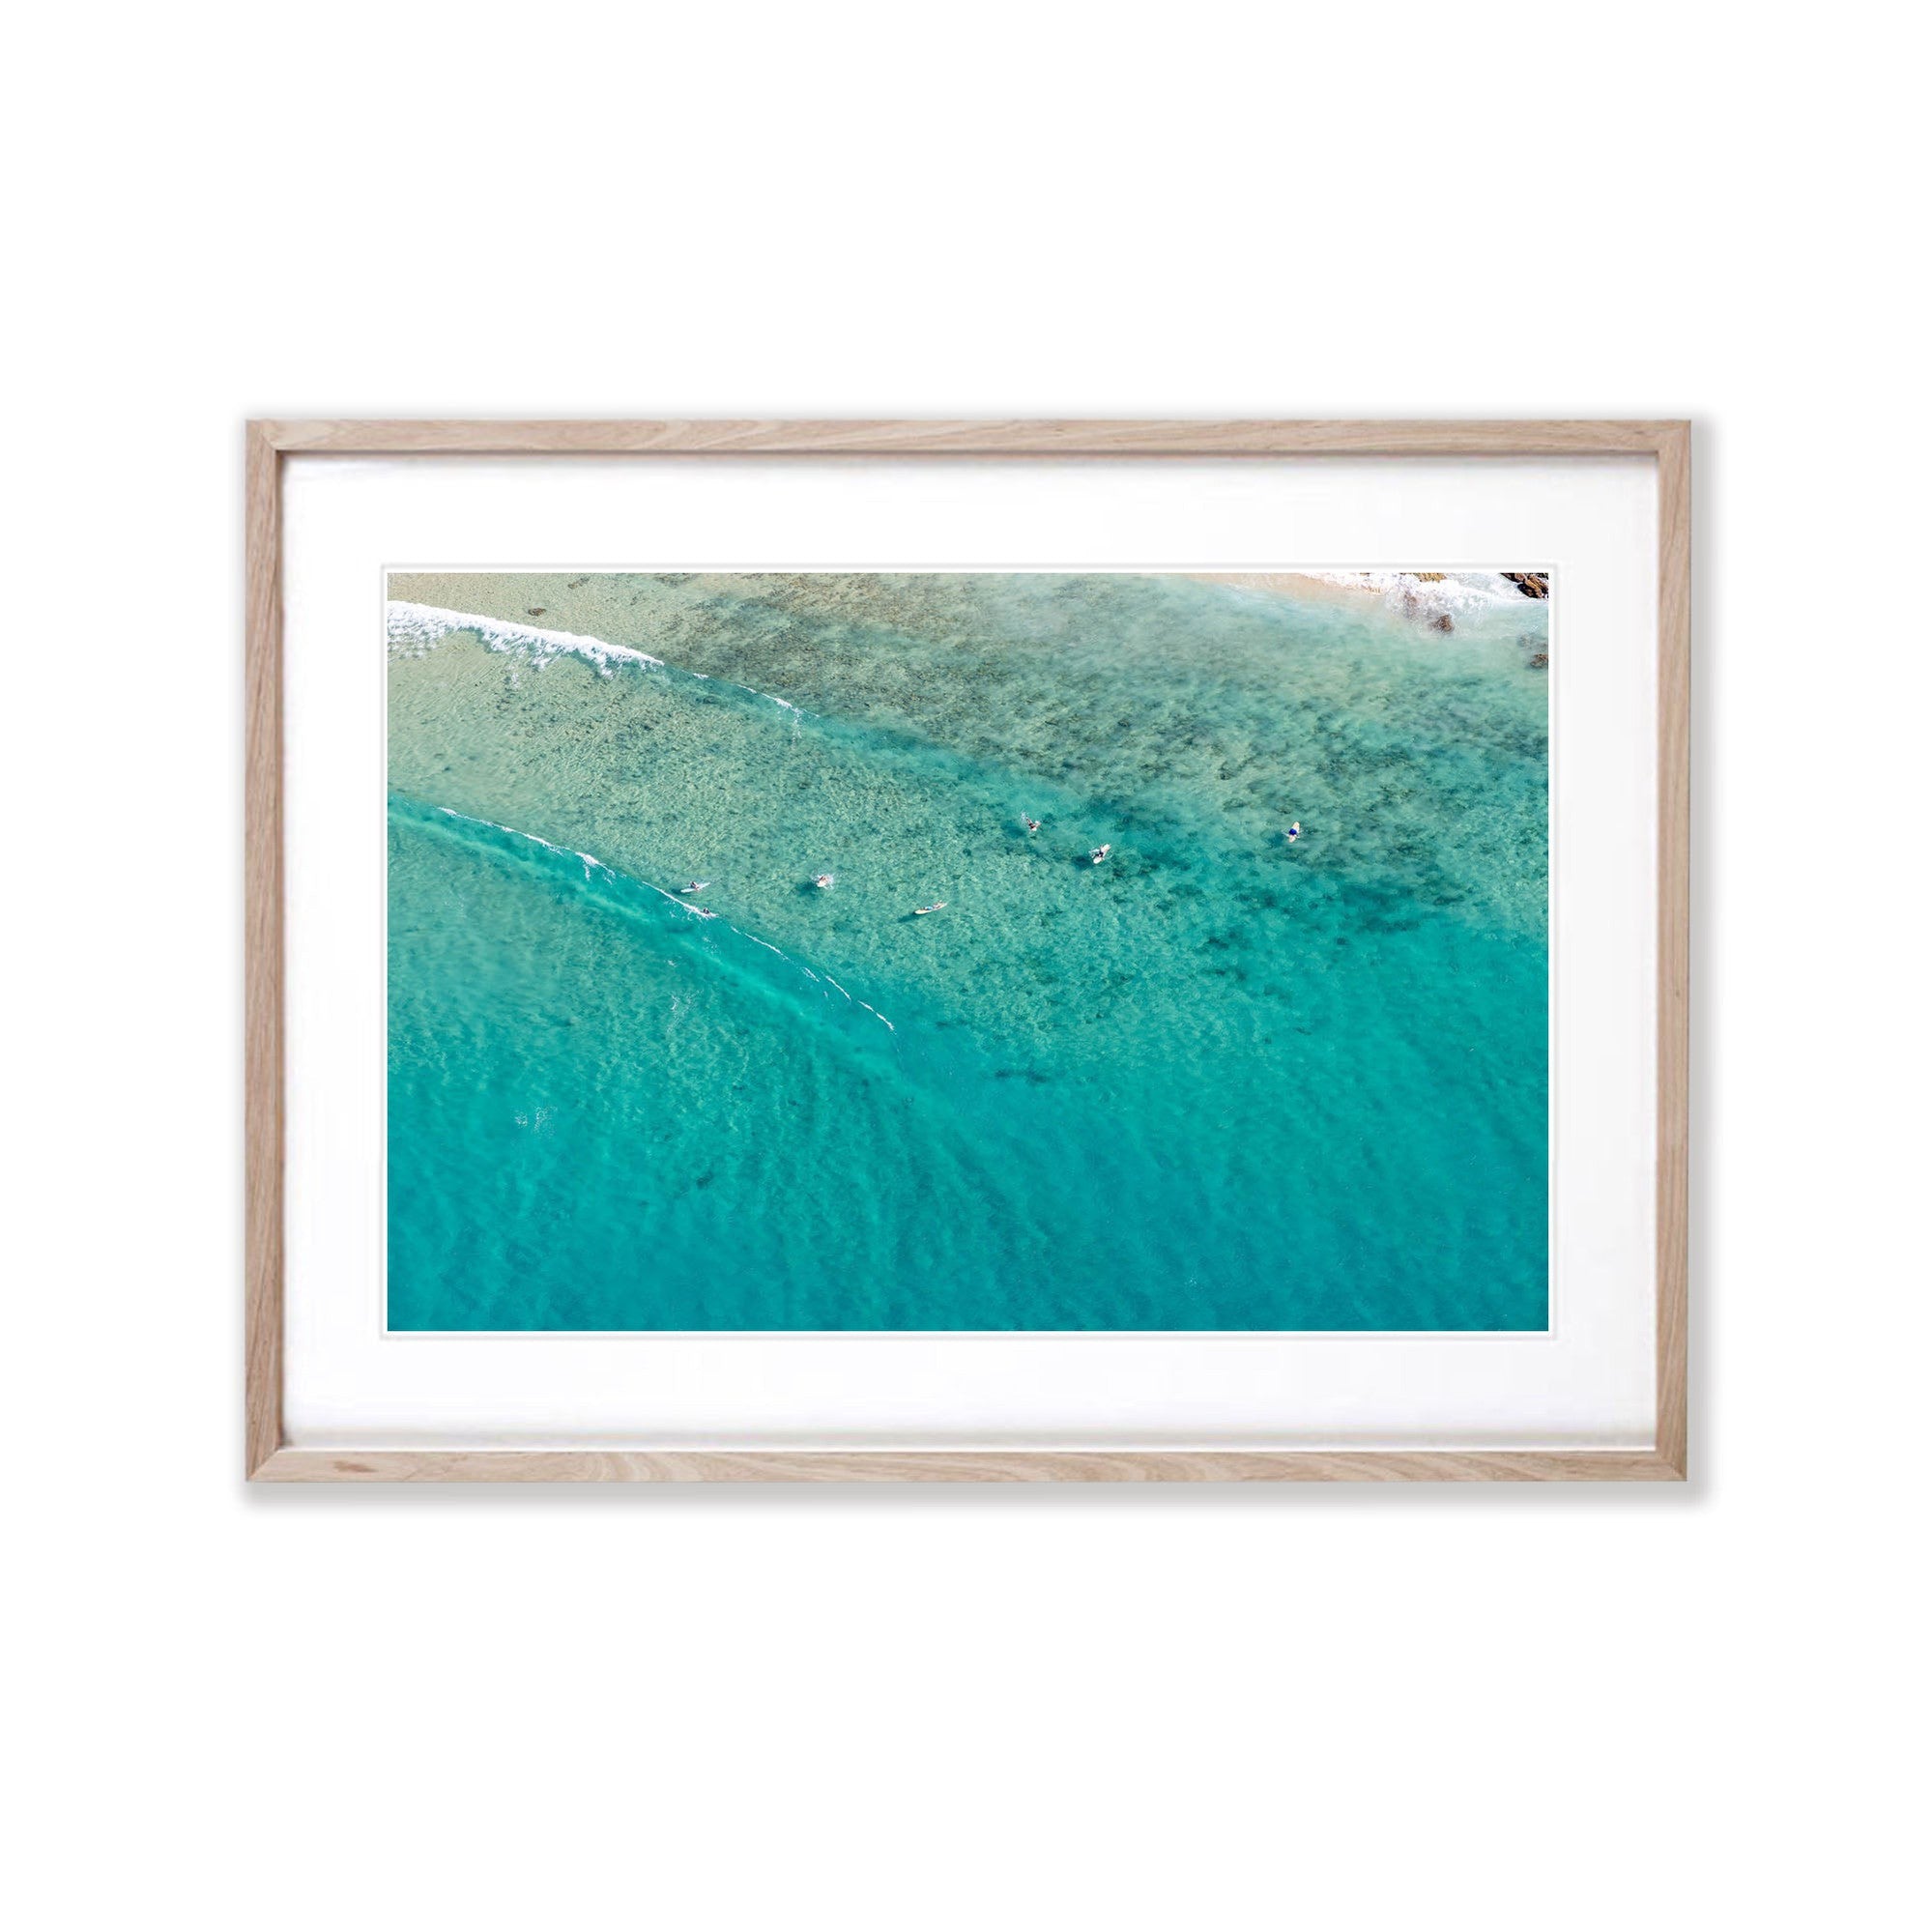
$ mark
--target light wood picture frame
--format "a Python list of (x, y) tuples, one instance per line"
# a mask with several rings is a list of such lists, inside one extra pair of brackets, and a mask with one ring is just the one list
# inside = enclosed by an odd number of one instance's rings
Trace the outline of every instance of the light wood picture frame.
[[(1687, 1475), (1690, 425), (1683, 420), (1418, 421), (1005, 421), (254, 420), (245, 427), (245, 1477), (261, 1483), (560, 1482), (1680, 1482)], [(1649, 1449), (1534, 1451), (1103, 1450), (740, 1451), (312, 1449), (289, 1445), (283, 1429), (284, 1240), (284, 1094), (282, 505), (284, 457), (353, 455), (851, 458), (1268, 458), (1320, 456), (1465, 458), (1640, 456), (1656, 461), (1658, 505), (1656, 1251), (1656, 1441)]]

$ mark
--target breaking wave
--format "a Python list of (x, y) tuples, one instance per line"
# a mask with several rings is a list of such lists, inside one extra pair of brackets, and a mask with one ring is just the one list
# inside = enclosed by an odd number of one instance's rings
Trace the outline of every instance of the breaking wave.
[(591, 636), (390, 598), (387, 605), (387, 636), (392, 657), (420, 657), (449, 636), (463, 632), (476, 636), (490, 650), (517, 655), (538, 670), (564, 656), (580, 658), (606, 678), (621, 667), (666, 673), (773, 705), (800, 719), (808, 714), (788, 699), (676, 666), (648, 652)]
[[(392, 793), (389, 800), (390, 819), (418, 828), (442, 832), (501, 860), (528, 864), (605, 908), (647, 920), (654, 927), (689, 933), (742, 978), (833, 1019), (844, 1020), (861, 1010), (870, 1017), (865, 1033), (876, 1021), (889, 1035), (898, 1032), (891, 1020), (872, 1004), (851, 994), (828, 975), (822, 976), (775, 944), (678, 892), (620, 870), (591, 853), (558, 845), (534, 833)], [(756, 948), (780, 963), (768, 966), (746, 948)], [(827, 980), (839, 995), (836, 1001), (824, 990)]]

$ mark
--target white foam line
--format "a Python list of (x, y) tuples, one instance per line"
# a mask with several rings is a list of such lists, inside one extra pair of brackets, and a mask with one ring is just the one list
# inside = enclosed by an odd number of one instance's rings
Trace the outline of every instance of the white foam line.
[(674, 672), (704, 681), (715, 681), (771, 703), (792, 713), (795, 722), (810, 714), (782, 697), (675, 665), (647, 652), (592, 637), (397, 599), (388, 600), (388, 636), (390, 647), (411, 647), (417, 655), (435, 647), (446, 637), (457, 632), (474, 632), (494, 651), (523, 653), (540, 669), (561, 655), (576, 655), (589, 661), (606, 677), (616, 664), (626, 663)]
[(700, 909), (695, 902), (669, 891), (649, 880), (638, 881), (690, 918), (700, 917)]
[[(584, 864), (587, 880), (597, 871), (612, 879), (620, 877), (613, 868), (591, 854), (560, 847), (536, 834), (464, 814), (446, 806), (438, 806), (437, 810), (444, 815), (520, 838), (562, 855), (572, 855)], [(697, 917), (697, 908), (692, 903), (647, 880), (639, 880), (687, 916)]]
[(389, 643), (429, 649), (449, 634), (460, 631), (475, 632), (492, 650), (524, 652), (540, 666), (560, 655), (572, 654), (586, 658), (606, 674), (616, 662), (634, 663), (649, 668), (667, 669), (663, 660), (646, 652), (591, 637), (400, 600), (389, 600), (388, 607)]
[[(614, 879), (620, 875), (593, 855), (557, 846), (535, 834), (461, 813), (449, 807), (440, 805), (436, 809), (445, 816), (490, 828), (538, 845), (547, 850), (578, 858), (585, 865), (587, 880), (592, 876), (592, 868)], [(822, 977), (768, 941), (727, 921), (729, 929), (793, 965), (816, 982)], [(699, 917), (699, 909), (689, 901), (648, 880), (637, 880), (689, 917)], [(829, 972), (822, 977), (851, 1003), (856, 1003), (896, 1033), (893, 1023), (867, 1002), (851, 995)]]
[[(477, 824), (536, 844), (561, 854), (566, 852), (566, 849), (555, 845), (537, 835), (503, 824), (463, 814), (447, 807), (438, 807), (442, 813), (464, 822)], [(581, 853), (570, 853), (582, 859), (588, 859), (588, 855)]]

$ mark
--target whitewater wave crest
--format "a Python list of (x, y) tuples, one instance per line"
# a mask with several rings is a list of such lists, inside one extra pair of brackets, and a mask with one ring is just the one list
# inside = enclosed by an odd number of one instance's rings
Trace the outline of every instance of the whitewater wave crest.
[(474, 633), (493, 651), (516, 654), (539, 670), (566, 654), (587, 661), (604, 678), (624, 665), (689, 678), (776, 706), (798, 719), (808, 715), (788, 699), (680, 667), (635, 648), (614, 645), (596, 637), (390, 598), (387, 605), (387, 636), (391, 657), (419, 658), (451, 634)]
[(664, 660), (631, 648), (613, 645), (594, 637), (393, 599), (388, 602), (388, 640), (393, 655), (420, 656), (454, 632), (475, 633), (490, 649), (520, 654), (540, 667), (562, 655), (582, 657), (607, 676), (619, 663), (664, 669)]

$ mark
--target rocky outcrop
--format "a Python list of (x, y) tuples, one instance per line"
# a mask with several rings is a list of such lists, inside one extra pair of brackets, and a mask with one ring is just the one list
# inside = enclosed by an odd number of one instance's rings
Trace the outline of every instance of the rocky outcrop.
[(1538, 599), (1547, 599), (1549, 592), (1548, 577), (1546, 573), (1506, 571), (1501, 573), (1506, 579), (1515, 584), (1520, 592), (1526, 596)]

